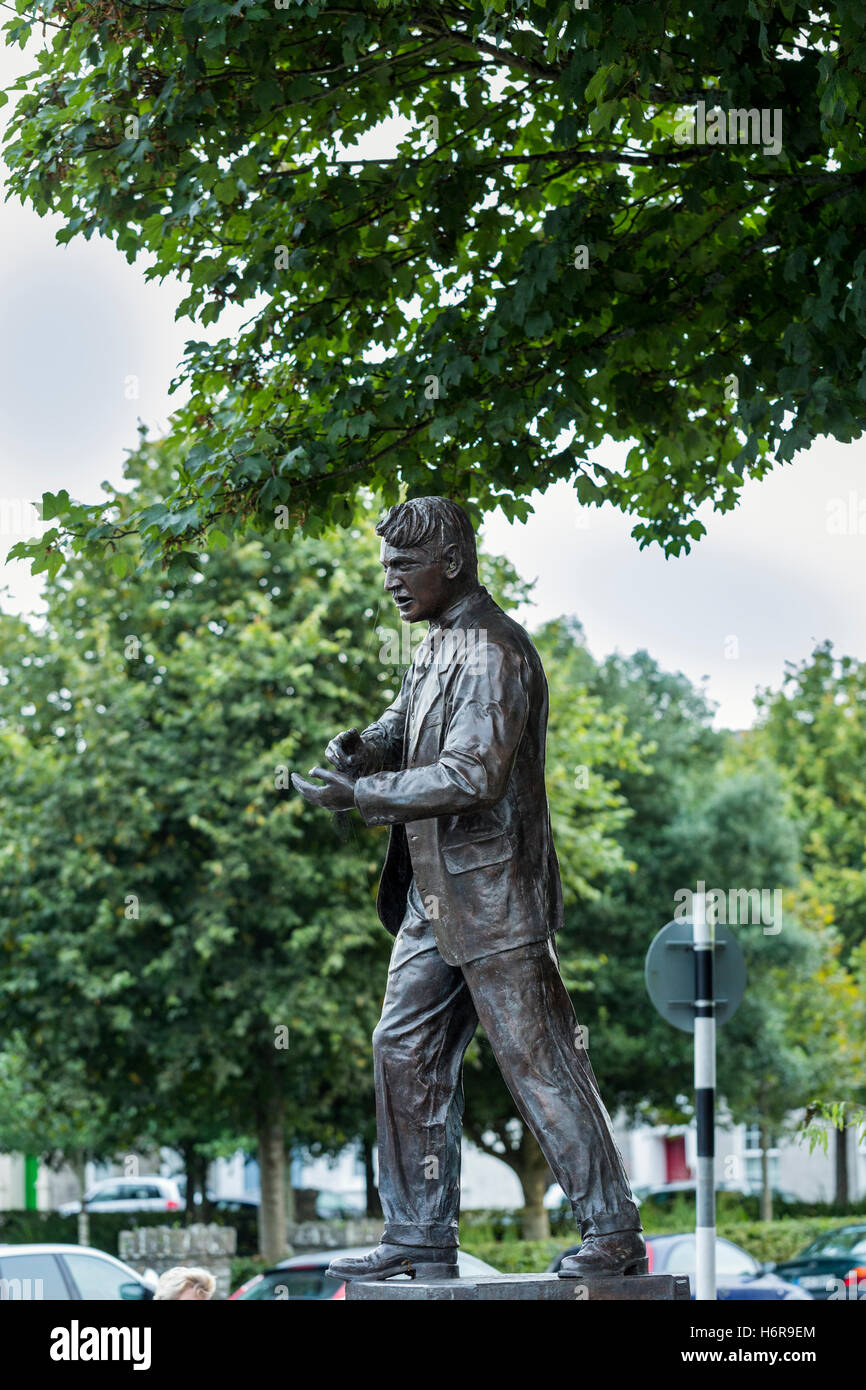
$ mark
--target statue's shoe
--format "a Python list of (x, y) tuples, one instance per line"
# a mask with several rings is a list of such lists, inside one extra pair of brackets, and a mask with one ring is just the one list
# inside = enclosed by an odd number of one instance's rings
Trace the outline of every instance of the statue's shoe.
[(403, 1274), (416, 1279), (442, 1278), (457, 1277), (457, 1247), (436, 1248), (404, 1246), (383, 1242), (370, 1253), (361, 1257), (345, 1257), (332, 1260), (326, 1272), (331, 1277), (343, 1280), (368, 1281), (380, 1281)]
[(577, 1278), (593, 1275), (622, 1275), (645, 1274), (649, 1271), (645, 1241), (640, 1231), (622, 1231), (609, 1234), (587, 1236), (578, 1252), (564, 1258), (558, 1272), (560, 1278)]

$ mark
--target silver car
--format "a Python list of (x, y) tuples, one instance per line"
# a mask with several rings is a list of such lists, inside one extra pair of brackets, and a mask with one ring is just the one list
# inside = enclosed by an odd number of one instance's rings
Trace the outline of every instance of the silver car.
[[(182, 1210), (184, 1205), (176, 1180), (159, 1176), (146, 1175), (133, 1178), (122, 1177), (105, 1179), (95, 1183), (84, 1195), (84, 1204), (89, 1212), (130, 1212), (135, 1211), (176, 1212)], [(63, 1216), (79, 1214), (82, 1205), (79, 1200), (61, 1204), (57, 1210)]]
[(140, 1301), (152, 1299), (157, 1283), (157, 1275), (149, 1269), (143, 1276), (115, 1257), (91, 1247), (67, 1244), (2, 1244), (0, 1248), (0, 1300), (33, 1301)]

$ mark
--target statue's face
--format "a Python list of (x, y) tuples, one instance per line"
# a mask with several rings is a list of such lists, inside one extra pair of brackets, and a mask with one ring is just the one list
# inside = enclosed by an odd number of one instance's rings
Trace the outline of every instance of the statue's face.
[(454, 557), (435, 558), (428, 550), (421, 548), (395, 548), (382, 541), (380, 557), (385, 573), (384, 588), (392, 595), (403, 622), (413, 622), (434, 619), (450, 605), (454, 589), (454, 579), (446, 576), (454, 572), (448, 567), (454, 564)]

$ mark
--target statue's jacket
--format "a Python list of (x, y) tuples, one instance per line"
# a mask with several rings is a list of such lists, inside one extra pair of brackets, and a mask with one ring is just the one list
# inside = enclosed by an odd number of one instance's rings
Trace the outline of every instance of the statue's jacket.
[(453, 966), (549, 937), (562, 925), (562, 899), (559, 868), (553, 843), (544, 777), (548, 692), (541, 660), (527, 633), (479, 586), (433, 624), (404, 677), (398, 698), (363, 734), (366, 773), (355, 782), (355, 803), (367, 825), (391, 825), (389, 846), (378, 894), (379, 917), (394, 936), (402, 923), (413, 874), (441, 956)]

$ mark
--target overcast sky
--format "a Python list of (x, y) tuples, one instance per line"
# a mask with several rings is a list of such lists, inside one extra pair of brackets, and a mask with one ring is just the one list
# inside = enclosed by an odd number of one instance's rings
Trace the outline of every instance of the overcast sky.
[[(594, 656), (646, 648), (666, 668), (682, 671), (697, 684), (704, 680), (720, 724), (741, 729), (753, 721), (755, 688), (780, 684), (786, 662), (803, 660), (817, 642), (830, 638), (841, 652), (866, 660), (866, 482), (862, 477), (863, 442), (847, 446), (821, 440), (792, 464), (745, 488), (739, 508), (723, 517), (701, 512), (709, 533), (688, 556), (666, 560), (656, 547), (641, 552), (629, 535), (632, 521), (611, 509), (582, 509), (564, 483), (535, 498), (535, 515), (525, 524), (510, 525), (495, 514), (483, 530), (487, 547), (507, 554), (524, 577), (537, 580), (534, 606), (519, 616), (531, 624), (559, 614), (575, 614), (583, 624)], [(129, 265), (109, 241), (54, 243), (61, 218), (42, 218), (12, 199), (0, 208), (0, 559), (15, 540), (34, 534), (23, 504), (62, 487), (81, 500), (98, 500), (102, 479), (120, 483), (125, 451), (134, 446), (139, 418), (161, 433), (173, 405), (167, 391), (187, 338), (215, 335), (173, 315), (184, 292), (179, 282), (145, 283), (142, 264)], [(21, 563), (3, 565), (4, 607), (28, 612), (38, 605), (40, 584)], [(3, 86), (30, 64), (18, 51), (0, 49)], [(250, 314), (249, 307), (224, 314), (218, 332), (228, 332)], [(601, 461), (618, 457), (612, 445)]]

